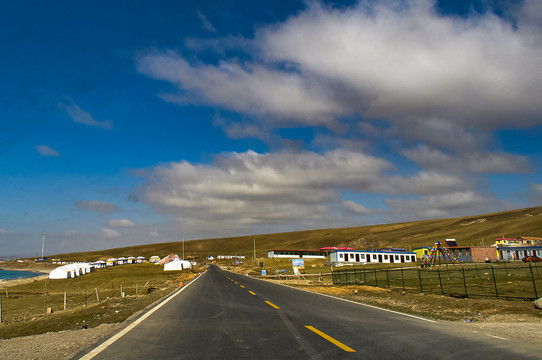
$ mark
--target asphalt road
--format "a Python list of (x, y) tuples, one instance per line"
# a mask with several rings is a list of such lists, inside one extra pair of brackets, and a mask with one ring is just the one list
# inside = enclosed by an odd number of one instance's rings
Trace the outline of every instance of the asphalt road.
[(243, 275), (223, 271), (212, 265), (201, 277), (184, 288), (166, 303), (118, 339), (111, 339), (80, 359), (237, 359), (327, 359), (332, 358), (383, 359), (542, 359), (542, 346), (538, 347), (490, 337), (441, 323), (361, 305), (262, 281)]

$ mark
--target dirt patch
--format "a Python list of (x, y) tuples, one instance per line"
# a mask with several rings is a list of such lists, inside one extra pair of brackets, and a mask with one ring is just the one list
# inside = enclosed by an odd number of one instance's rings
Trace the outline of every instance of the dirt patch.
[(90, 347), (102, 339), (116, 332), (118, 324), (103, 324), (97, 327), (83, 330), (78, 330), (55, 332), (32, 336), (15, 338), (4, 340), (0, 340), (0, 352), (5, 359), (34, 360), (34, 359), (45, 360), (72, 359), (83, 350)]

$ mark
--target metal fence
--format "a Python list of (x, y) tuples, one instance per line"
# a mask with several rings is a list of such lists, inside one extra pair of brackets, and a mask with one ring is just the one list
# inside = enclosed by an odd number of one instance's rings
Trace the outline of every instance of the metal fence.
[(458, 297), (478, 297), (502, 299), (517, 299), (530, 300), (537, 299), (542, 293), (542, 268), (536, 264), (509, 263), (487, 264), (475, 264), (451, 265), (442, 265), (427, 269), (420, 269), (415, 267), (389, 268), (370, 268), (366, 267), (334, 270), (332, 276), (333, 283), (339, 285), (364, 285), (398, 289), (408, 292), (413, 292)]

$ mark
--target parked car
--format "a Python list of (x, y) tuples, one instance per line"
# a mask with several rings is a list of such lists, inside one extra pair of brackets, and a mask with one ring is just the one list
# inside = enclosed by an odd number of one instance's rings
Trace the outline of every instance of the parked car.
[(535, 255), (531, 256), (529, 256), (522, 258), (522, 261), (525, 262), (538, 262), (542, 261), (542, 258), (540, 258)]

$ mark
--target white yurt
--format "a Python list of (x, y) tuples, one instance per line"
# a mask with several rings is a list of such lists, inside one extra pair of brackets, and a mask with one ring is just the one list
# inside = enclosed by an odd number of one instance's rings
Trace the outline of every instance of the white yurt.
[(67, 279), (71, 277), (71, 272), (65, 266), (61, 266), (56, 268), (49, 273), (49, 279)]
[(179, 270), (190, 269), (192, 266), (190, 262), (185, 260), (176, 259), (164, 264), (164, 271), (172, 271)]
[(70, 264), (64, 265), (63, 266), (56, 268), (49, 273), (49, 279), (63, 279), (74, 278), (78, 276), (83, 275), (92, 271), (93, 271), (93, 266), (88, 263), (74, 263)]

